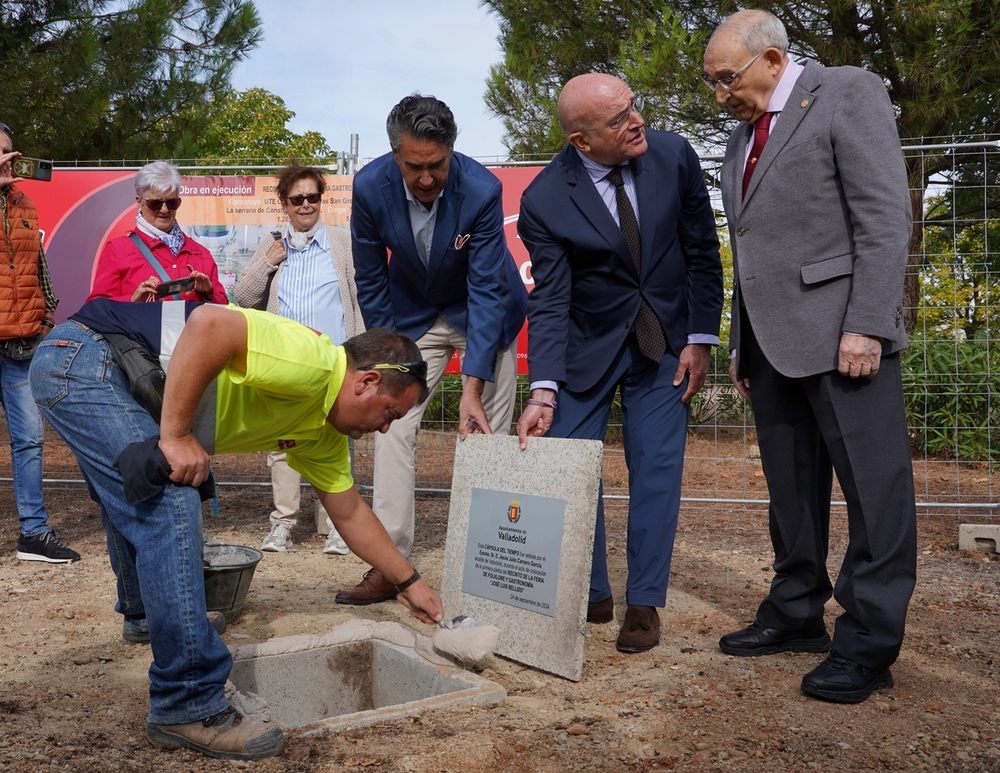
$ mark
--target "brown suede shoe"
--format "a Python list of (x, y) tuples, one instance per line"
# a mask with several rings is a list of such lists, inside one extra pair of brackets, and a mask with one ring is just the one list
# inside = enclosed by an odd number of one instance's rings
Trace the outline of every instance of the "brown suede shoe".
[(218, 714), (200, 721), (176, 725), (166, 725), (148, 724), (146, 734), (149, 741), (157, 746), (188, 748), (214, 758), (241, 760), (254, 760), (277, 756), (282, 752), (284, 743), (283, 732), (281, 727), (245, 717), (230, 707)]
[(610, 596), (606, 599), (598, 602), (588, 603), (586, 622), (591, 623), (600, 624), (609, 623), (614, 620), (614, 605), (613, 596)]
[(398, 594), (394, 585), (386, 581), (383, 575), (379, 570), (372, 568), (364, 576), (361, 582), (355, 586), (340, 590), (335, 597), (336, 604), (365, 605), (376, 603), (395, 598)]
[(660, 639), (660, 623), (657, 611), (654, 607), (633, 605), (629, 605), (624, 620), (616, 645), (618, 651), (628, 653), (636, 653), (646, 651), (656, 646)]

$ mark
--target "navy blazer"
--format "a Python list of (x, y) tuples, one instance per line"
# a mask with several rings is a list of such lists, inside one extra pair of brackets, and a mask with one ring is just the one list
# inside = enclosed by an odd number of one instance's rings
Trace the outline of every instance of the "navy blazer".
[(514, 342), (525, 320), (527, 293), (505, 239), (501, 183), (490, 171), (472, 159), (455, 151), (451, 159), (448, 180), (439, 202), (428, 266), (420, 259), (413, 235), (402, 176), (391, 152), (364, 166), (354, 177), (351, 228), (358, 298), (366, 328), (391, 327), (419, 340), (440, 315), (468, 339), (462, 373), (493, 382), (498, 352)]
[(531, 381), (552, 380), (578, 393), (598, 384), (626, 340), (644, 297), (660, 320), (671, 352), (678, 357), (692, 332), (718, 336), (723, 296), (721, 267), (716, 223), (699, 160), (690, 144), (677, 134), (647, 130), (648, 150), (630, 164), (636, 183), (642, 250), (642, 277), (636, 274), (624, 235), (599, 194), (576, 149), (568, 145), (526, 189), (521, 200), (518, 231), (531, 256), (534, 287), (528, 299), (529, 337), (529, 368)]

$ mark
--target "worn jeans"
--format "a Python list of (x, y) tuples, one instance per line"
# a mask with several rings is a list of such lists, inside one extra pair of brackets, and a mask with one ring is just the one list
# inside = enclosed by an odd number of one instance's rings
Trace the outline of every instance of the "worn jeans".
[(20, 532), (26, 536), (36, 536), (49, 531), (42, 490), (44, 428), (42, 418), (33, 400), (28, 380), (30, 360), (16, 360), (8, 355), (0, 355), (0, 393), (10, 436), (14, 496), (18, 513)]
[[(230, 652), (207, 620), (202, 559), (203, 546), (201, 501), (195, 488), (168, 484), (161, 493), (135, 506), (125, 503), (122, 477), (112, 462), (129, 443), (145, 440), (159, 431), (151, 416), (132, 398), (127, 379), (115, 363), (102, 336), (72, 320), (57, 327), (38, 348), (30, 369), (31, 390), (40, 410), (73, 451), (93, 496), (100, 502), (102, 523), (107, 531), (112, 567), (119, 582), (119, 610), (131, 614), (145, 613), (149, 628), (153, 660), (150, 670), (150, 723), (179, 724), (207, 718), (229, 707), (223, 690), (232, 664)], [(122, 598), (122, 593), (135, 595), (138, 588), (139, 598)]]

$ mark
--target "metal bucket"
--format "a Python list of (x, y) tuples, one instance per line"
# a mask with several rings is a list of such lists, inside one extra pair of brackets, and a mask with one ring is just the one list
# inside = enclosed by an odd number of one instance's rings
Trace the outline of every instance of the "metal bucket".
[(263, 557), (261, 551), (250, 547), (226, 544), (210, 544), (204, 546), (203, 563), (207, 611), (222, 611), (228, 625), (236, 620), (242, 612), (249, 588), (256, 566)]

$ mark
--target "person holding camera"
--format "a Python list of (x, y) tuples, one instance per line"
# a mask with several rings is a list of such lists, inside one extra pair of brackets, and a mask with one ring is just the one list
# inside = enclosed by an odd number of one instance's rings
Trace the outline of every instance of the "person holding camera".
[(176, 167), (164, 161), (154, 161), (142, 167), (136, 175), (135, 184), (137, 212), (135, 228), (126, 235), (111, 240), (105, 245), (97, 264), (91, 293), (87, 300), (102, 297), (125, 301), (146, 302), (165, 300), (192, 300), (228, 304), (228, 296), (219, 279), (217, 265), (209, 250), (184, 234), (177, 222), (176, 213), (182, 202), (180, 197), (181, 177)]
[(17, 559), (56, 563), (69, 563), (80, 559), (80, 555), (63, 544), (49, 526), (42, 491), (44, 425), (28, 386), (28, 371), (35, 348), (54, 326), (54, 312), (59, 302), (54, 293), (42, 245), (34, 203), (15, 185), (23, 179), (13, 174), (12, 161), (21, 154), (13, 150), (13, 131), (5, 124), (0, 122), (0, 216), (3, 220), (4, 239), (0, 239), (0, 261), (10, 269), (0, 274), (0, 393), (10, 436), (12, 478), (20, 529), (17, 547)]

